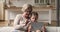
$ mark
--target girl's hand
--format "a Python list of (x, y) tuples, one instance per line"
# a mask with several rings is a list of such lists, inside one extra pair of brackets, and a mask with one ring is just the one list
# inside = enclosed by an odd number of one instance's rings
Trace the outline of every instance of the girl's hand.
[(42, 32), (46, 32), (46, 29), (44, 25), (42, 28)]
[(36, 30), (36, 32), (41, 32), (41, 30)]

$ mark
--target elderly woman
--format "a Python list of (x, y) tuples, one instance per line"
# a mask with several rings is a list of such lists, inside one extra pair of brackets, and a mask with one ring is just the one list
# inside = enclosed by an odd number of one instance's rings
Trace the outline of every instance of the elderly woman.
[[(23, 13), (24, 14), (18, 14), (15, 19), (14, 22), (14, 26), (15, 30), (19, 30), (21, 32), (26, 32), (28, 25), (26, 24), (27, 22), (27, 20), (29, 20), (30, 15), (32, 11), (32, 5), (28, 4), (24, 4), (22, 9)], [(25, 27), (24, 28), (24, 26), (25, 26)]]

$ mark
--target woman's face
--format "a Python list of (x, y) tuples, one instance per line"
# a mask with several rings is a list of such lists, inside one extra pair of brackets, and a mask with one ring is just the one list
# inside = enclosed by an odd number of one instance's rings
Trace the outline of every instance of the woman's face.
[(31, 9), (30, 8), (26, 8), (24, 12), (23, 13), (26, 18), (28, 18), (31, 12)]

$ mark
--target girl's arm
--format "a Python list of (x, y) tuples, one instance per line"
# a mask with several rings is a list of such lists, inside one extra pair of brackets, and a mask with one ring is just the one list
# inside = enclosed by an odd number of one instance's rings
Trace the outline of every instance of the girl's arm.
[(42, 28), (42, 32), (46, 32), (46, 29), (44, 25)]
[(28, 30), (28, 32), (31, 32), (31, 25), (29, 25)]

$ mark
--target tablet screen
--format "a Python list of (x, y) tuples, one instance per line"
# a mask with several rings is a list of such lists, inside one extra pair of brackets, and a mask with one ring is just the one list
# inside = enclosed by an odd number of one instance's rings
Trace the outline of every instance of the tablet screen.
[(31, 23), (32, 29), (33, 30), (41, 29), (44, 24), (41, 22), (35, 22), (33, 23), (34, 22)]

